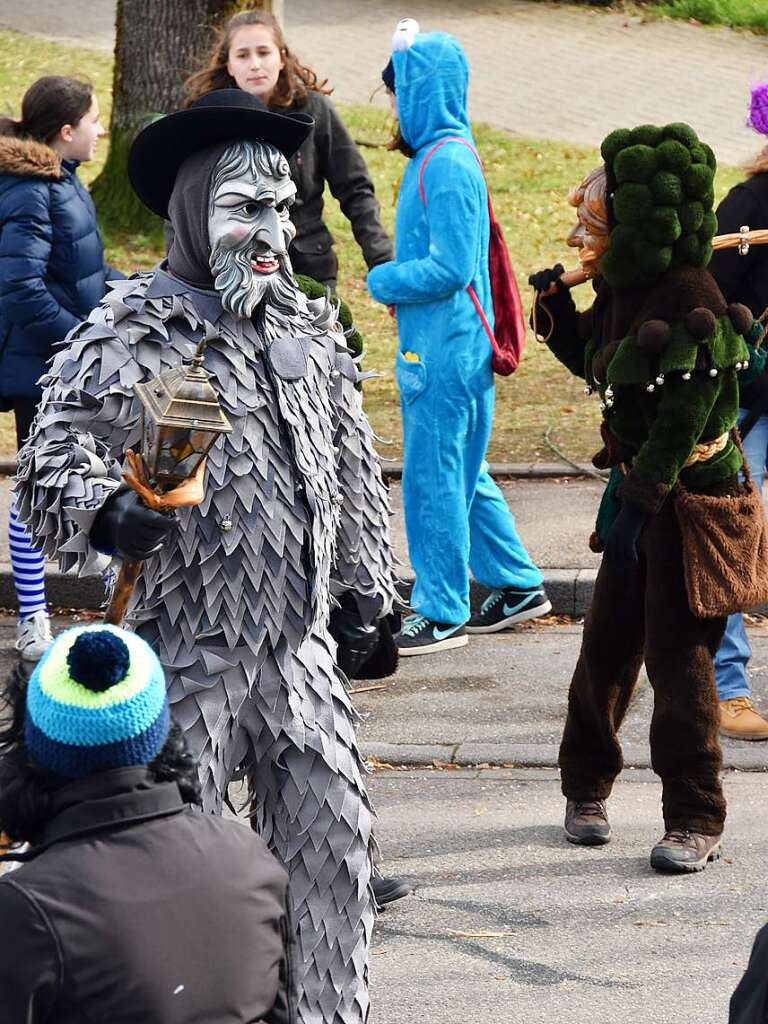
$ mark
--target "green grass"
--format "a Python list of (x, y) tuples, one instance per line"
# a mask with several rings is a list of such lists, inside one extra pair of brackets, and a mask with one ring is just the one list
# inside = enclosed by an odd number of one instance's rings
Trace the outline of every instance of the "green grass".
[(681, 19), (693, 19), (708, 25), (724, 25), (736, 28), (743, 28), (768, 34), (768, 3), (764, 0), (669, 0), (658, 5), (658, 13)]
[[(570, 144), (528, 140), (480, 125), (476, 127), (477, 141), (486, 166), (498, 218), (502, 224), (526, 306), (530, 303), (530, 290), (525, 283), (530, 272), (560, 261), (573, 266), (575, 259), (562, 243), (572, 223), (572, 212), (565, 200), (568, 191), (599, 159), (595, 149)], [(566, 372), (544, 348), (530, 337), (521, 368), (510, 378), (498, 380), (495, 424), (489, 455), (495, 461), (549, 461), (554, 457), (542, 440), (545, 430), (571, 458), (585, 460), (599, 447), (597, 429), (599, 418), (596, 400), (583, 397), (582, 384)], [(399, 458), (402, 452), (399, 406), (392, 370), (396, 341), (393, 322), (384, 309), (369, 298), (365, 286), (365, 266), (349, 226), (332, 197), (328, 196), (327, 221), (336, 239), (341, 265), (340, 292), (351, 306), (367, 344), (366, 366), (380, 369), (381, 376), (365, 384), (365, 405), (386, 457)], [(0, 107), (13, 110), (27, 85), (41, 73), (84, 73), (94, 81), (101, 102), (108, 114), (112, 64), (108, 56), (0, 31)], [(381, 203), (386, 229), (393, 231), (395, 195), (405, 162), (400, 155), (367, 146), (363, 148)], [(109, 261), (126, 273), (151, 267), (162, 254), (155, 242), (143, 236), (116, 237), (105, 237)], [(380, 145), (388, 136), (388, 125), (383, 111), (367, 106), (339, 107), (355, 139)], [(13, 452), (14, 439), (8, 414), (0, 415), (0, 454)], [(720, 195), (739, 179), (738, 170), (722, 168), (717, 178)], [(83, 180), (93, 180), (106, 154), (106, 141), (98, 159), (83, 169)], [(589, 302), (590, 289), (583, 287), (578, 293), (581, 303)]]
[(768, 33), (768, 0), (555, 0), (555, 2), (614, 11), (630, 15), (642, 15), (649, 18), (664, 16), (684, 20), (692, 20), (708, 25), (722, 25), (738, 29), (746, 29), (760, 33)]

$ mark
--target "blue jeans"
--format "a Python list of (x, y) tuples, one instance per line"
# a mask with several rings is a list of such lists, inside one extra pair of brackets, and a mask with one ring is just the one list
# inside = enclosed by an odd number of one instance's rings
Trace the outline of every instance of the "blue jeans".
[[(717, 690), (720, 700), (741, 696), (751, 697), (752, 689), (747, 673), (747, 666), (752, 654), (741, 614), (729, 615), (724, 636), (714, 661)], [(744, 439), (743, 448), (753, 479), (758, 490), (762, 490), (768, 459), (768, 414), (760, 417)], [(747, 410), (740, 409), (739, 422), (747, 415)]]

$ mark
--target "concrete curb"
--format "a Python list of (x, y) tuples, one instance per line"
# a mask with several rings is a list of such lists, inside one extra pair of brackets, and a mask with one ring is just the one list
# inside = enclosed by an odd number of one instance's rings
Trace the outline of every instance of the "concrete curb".
[[(551, 744), (483, 743), (470, 741), (458, 744), (417, 744), (370, 742), (361, 737), (361, 747), (364, 758), (389, 765), (420, 768), (438, 765), (449, 765), (459, 767), (474, 767), (480, 765), (495, 767), (549, 768), (557, 766), (558, 746)], [(768, 772), (768, 761), (764, 744), (725, 740), (722, 745), (723, 753), (723, 768), (727, 770)], [(625, 769), (651, 769), (649, 748), (642, 744), (628, 744), (623, 747)]]
[[(490, 463), (490, 470), (492, 477), (500, 479), (508, 479), (512, 478), (531, 479), (581, 478), (595, 475), (595, 469), (589, 464), (579, 463), (574, 466), (557, 462), (552, 463), (543, 462), (539, 463)], [(387, 479), (401, 480), (403, 464), (400, 460), (382, 460), (382, 472)], [(0, 458), (0, 476), (14, 476), (16, 472), (16, 462), (14, 458)]]
[[(590, 569), (545, 569), (545, 584), (554, 614), (575, 618), (583, 618), (591, 600), (597, 571)], [(53, 565), (46, 568), (46, 593), (49, 604), (54, 607), (97, 609), (102, 605), (104, 598), (104, 589), (100, 576), (79, 577), (59, 572)], [(10, 563), (0, 562), (0, 607), (15, 608), (17, 604)], [(471, 600), (473, 608), (477, 608), (487, 594), (487, 589), (472, 581), (471, 586)], [(413, 576), (406, 576), (406, 584), (412, 584)]]

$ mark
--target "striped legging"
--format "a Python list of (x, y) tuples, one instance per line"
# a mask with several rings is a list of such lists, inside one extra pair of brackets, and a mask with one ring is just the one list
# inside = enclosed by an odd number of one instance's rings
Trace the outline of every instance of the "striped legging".
[[(39, 611), (46, 610), (44, 571), (44, 558), (41, 552), (35, 548), (25, 527), (18, 521), (15, 506), (12, 499), (9, 511), (9, 544), (14, 584), (19, 607), (19, 619), (23, 621)], [(21, 448), (29, 433), (36, 409), (36, 402), (28, 399), (19, 399), (14, 405), (18, 448)]]

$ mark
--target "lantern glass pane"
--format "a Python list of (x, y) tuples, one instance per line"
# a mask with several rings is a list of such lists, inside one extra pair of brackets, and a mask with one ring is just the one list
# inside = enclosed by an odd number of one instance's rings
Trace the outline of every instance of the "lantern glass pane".
[(190, 431), (186, 428), (164, 428), (157, 464), (156, 475), (157, 479), (166, 478), (186, 479), (193, 474), (201, 459), (215, 439), (216, 433), (208, 431)]
[(156, 426), (153, 420), (143, 410), (143, 455), (145, 464), (148, 468), (149, 477), (153, 478), (156, 455)]

